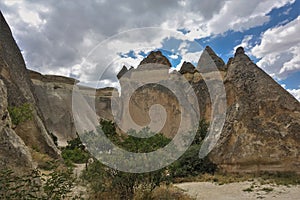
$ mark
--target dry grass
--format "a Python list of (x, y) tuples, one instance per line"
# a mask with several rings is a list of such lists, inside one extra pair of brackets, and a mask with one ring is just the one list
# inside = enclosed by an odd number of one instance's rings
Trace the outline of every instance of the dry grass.
[(112, 192), (97, 192), (99, 193), (94, 194), (96, 193), (89, 193), (89, 199), (94, 200), (107, 200), (120, 199), (120, 197), (116, 194), (118, 193)]
[(192, 182), (212, 182), (220, 184), (220, 185), (225, 184), (237, 182), (247, 181), (253, 179), (253, 176), (248, 174), (242, 174), (244, 175), (238, 174), (213, 174), (215, 175), (209, 174), (201, 174), (201, 175), (194, 177), (179, 178), (175, 179), (174, 183)]
[[(184, 191), (176, 187), (163, 185), (154, 189), (151, 193), (147, 191), (138, 190), (136, 191), (135, 192), (133, 200), (195, 200), (192, 198), (183, 192)], [(120, 199), (116, 191), (108, 191), (106, 192), (100, 192), (96, 194), (95, 193), (93, 194), (89, 193), (89, 199), (106, 200)]]
[[(165, 186), (161, 186), (155, 189), (152, 194), (152, 200), (193, 200), (193, 198), (184, 193), (184, 191), (176, 187), (171, 186), (167, 186), (163, 185)], [(143, 200), (141, 199), (135, 199), (138, 200)]]
[(258, 175), (256, 174), (237, 174), (239, 173), (233, 174), (214, 174), (216, 175), (208, 174), (203, 174), (195, 177), (179, 178), (175, 179), (174, 183), (193, 182), (213, 182), (219, 184), (219, 185), (231, 183), (247, 181), (252, 181), (257, 180), (262, 184), (267, 184), (286, 185), (284, 186), (293, 185), (299, 185), (300, 183), (300, 175), (298, 174), (287, 172), (283, 172), (281, 173), (262, 173)]
[(44, 154), (33, 149), (30, 149), (30, 151), (32, 156), (33, 162), (34, 160), (37, 164), (37, 167), (41, 169), (47, 170), (51, 170), (53, 167), (55, 161), (54, 160), (54, 159), (49, 156), (50, 155)]

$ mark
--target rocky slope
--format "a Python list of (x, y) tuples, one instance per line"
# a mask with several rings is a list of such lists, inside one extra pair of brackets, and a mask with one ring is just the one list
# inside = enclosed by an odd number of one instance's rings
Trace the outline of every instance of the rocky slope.
[[(59, 152), (54, 144), (52, 139), (45, 127), (38, 108), (36, 102), (35, 96), (33, 92), (32, 84), (29, 78), (22, 55), (12, 35), (11, 31), (1, 12), (0, 15), (0, 79), (3, 83), (3, 88), (7, 89), (7, 105), (12, 108), (25, 106), (23, 104), (29, 104), (31, 108), (31, 118), (19, 124), (14, 125), (14, 131), (8, 131), (5, 128), (2, 133), (7, 135), (0, 135), (6, 137), (7, 143), (20, 147), (20, 149), (26, 149), (23, 143), (24, 142), (26, 146), (33, 148), (43, 153), (48, 154), (53, 157), (58, 157)], [(14, 159), (13, 157), (9, 157), (13, 151), (11, 152), (7, 152), (7, 159)], [(25, 160), (30, 157), (24, 155), (24, 166), (29, 162), (25, 162)], [(20, 139), (13, 133), (15, 133), (22, 139)], [(21, 153), (17, 156), (20, 157)], [(5, 107), (0, 109), (6, 109)]]

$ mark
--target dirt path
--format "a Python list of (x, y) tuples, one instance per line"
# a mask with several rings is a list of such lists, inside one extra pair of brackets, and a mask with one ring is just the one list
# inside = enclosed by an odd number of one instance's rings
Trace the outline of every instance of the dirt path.
[(75, 166), (73, 172), (76, 177), (79, 178), (82, 172), (85, 170), (86, 166), (85, 164), (74, 164)]
[[(88, 199), (87, 190), (86, 186), (79, 184), (78, 184), (72, 189), (71, 196), (73, 197), (77, 196), (81, 196), (84, 199)], [(73, 173), (77, 178), (78, 180), (80, 176), (83, 171), (84, 170), (85, 170), (86, 165), (84, 164), (75, 164), (74, 171), (73, 169)]]
[(206, 182), (191, 182), (187, 183), (175, 184), (175, 186), (183, 190), (192, 197), (196, 198), (198, 200), (241, 200), (239, 199), (248, 200), (258, 199), (271, 200), (277, 199), (280, 200), (300, 200), (300, 186), (291, 186), (291, 187), (272, 185), (262, 185), (257, 182), (243, 182), (226, 184), (222, 185), (218, 185), (214, 183)]

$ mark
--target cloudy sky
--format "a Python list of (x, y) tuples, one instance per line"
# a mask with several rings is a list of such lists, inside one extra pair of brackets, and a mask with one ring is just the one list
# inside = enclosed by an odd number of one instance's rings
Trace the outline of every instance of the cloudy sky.
[(24, 56), (28, 68), (47, 74), (56, 74), (73, 77), (88, 85), (109, 86), (116, 86), (115, 76), (124, 64), (128, 67), (137, 65), (149, 51), (159, 49), (170, 59), (174, 68), (179, 68), (185, 59), (196, 64), (204, 47), (209, 44), (227, 63), (228, 58), (232, 56), (236, 47), (243, 46), (252, 60), (295, 96), (300, 100), (300, 0), (269, 0), (265, 1), (257, 0), (248, 1), (244, 0), (235, 1), (212, 0), (208, 1), (196, 0), (154, 0), (148, 1), (128, 0), (124, 1), (108, 0), (88, 0), (84, 1), (62, 0), (49, 0), (45, 1), (35, 0), (1, 0), (0, 8), (12, 29), (15, 38)]

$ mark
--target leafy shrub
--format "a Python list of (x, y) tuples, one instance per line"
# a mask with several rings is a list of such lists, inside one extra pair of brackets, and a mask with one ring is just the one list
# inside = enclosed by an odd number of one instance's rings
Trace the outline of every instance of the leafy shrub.
[(199, 123), (198, 129), (196, 133), (195, 138), (192, 144), (184, 154), (176, 161), (169, 167), (171, 174), (173, 178), (181, 177), (185, 177), (196, 176), (200, 174), (207, 173), (212, 173), (212, 174), (217, 170), (217, 166), (213, 163), (206, 157), (202, 159), (199, 158), (199, 151), (201, 147), (202, 142), (206, 135), (208, 131), (209, 124), (204, 120), (201, 120)]
[[(217, 167), (207, 159), (199, 159), (199, 152), (203, 138), (206, 136), (208, 125), (205, 121), (201, 121), (196, 135), (196, 139), (182, 157), (166, 169), (162, 169), (154, 172), (138, 174), (132, 173), (127, 173), (109, 168), (97, 161), (89, 165), (86, 171), (83, 172), (82, 178), (91, 184), (92, 190), (96, 198), (100, 199), (105, 193), (106, 199), (132, 199), (137, 192), (142, 195), (141, 199), (151, 199), (153, 190), (163, 182), (169, 183), (171, 177), (172, 178), (190, 176), (195, 176), (201, 173), (209, 172), (213, 174)], [(102, 136), (93, 132), (88, 132), (83, 135), (83, 140), (96, 150), (100, 149), (106, 151), (113, 150), (115, 144), (126, 151), (141, 153), (154, 151), (167, 145), (171, 140), (162, 134), (154, 134), (148, 131), (150, 129), (143, 129), (140, 134), (154, 135), (152, 137), (146, 138), (139, 138), (130, 135), (138, 133), (131, 129), (128, 135), (119, 135), (116, 133), (115, 124), (109, 121), (101, 120), (98, 132), (102, 131), (114, 145), (109, 145), (103, 148), (104, 143)], [(114, 194), (109, 197), (109, 193)]]
[(79, 137), (76, 138), (70, 141), (68, 141), (68, 145), (64, 148), (62, 150), (62, 154), (61, 152), (62, 157), (66, 162), (69, 166), (71, 164), (69, 161), (80, 164), (81, 163), (86, 163), (90, 157), (89, 153), (85, 150), (85, 146), (82, 143)]
[(25, 122), (29, 120), (32, 120), (33, 116), (33, 109), (31, 104), (29, 103), (24, 103), (24, 104), (20, 106), (8, 107), (8, 110), (13, 124), (17, 126), (18, 125), (21, 123)]
[[(142, 190), (144, 199), (148, 199), (151, 195), (153, 189), (161, 183), (165, 178), (163, 169), (154, 172), (138, 174), (122, 172), (105, 166), (97, 161), (88, 166), (87, 170), (83, 173), (82, 177), (84, 180), (89, 182), (96, 198), (100, 198), (105, 194), (108, 199), (132, 199), (137, 189)], [(168, 144), (171, 140), (160, 134), (156, 134), (149, 138), (139, 138), (128, 135), (117, 135), (114, 123), (102, 119), (99, 127), (110, 140), (116, 145), (128, 151), (135, 152), (151, 152)], [(94, 142), (101, 145), (101, 137), (97, 137), (95, 133), (91, 132), (85, 134), (83, 140), (86, 141)], [(148, 132), (151, 134), (148, 129), (144, 129), (142, 133)], [(113, 196), (107, 196), (109, 191)], [(106, 147), (109, 149), (114, 147)]]
[[(156, 134), (151, 137), (147, 138), (140, 138), (129, 135), (128, 136), (123, 138), (121, 142), (120, 140), (118, 143), (119, 146), (128, 151), (138, 153), (144, 153), (151, 152), (164, 147), (165, 146), (172, 140), (170, 139), (165, 137), (163, 134), (159, 133), (160, 134)], [(143, 129), (141, 132), (150, 131), (147, 129)], [(131, 130), (131, 132), (136, 132), (132, 130)]]
[(104, 165), (98, 161), (96, 161), (89, 165), (86, 171), (83, 172), (81, 178), (89, 183), (93, 192), (94, 198), (99, 199), (105, 195), (107, 199), (132, 199), (136, 191), (142, 191), (144, 199), (148, 199), (151, 195), (153, 190), (164, 180), (164, 170), (159, 170), (154, 172), (144, 173), (129, 173), (123, 172), (109, 168)]
[(71, 149), (63, 149), (61, 154), (63, 159), (65, 160), (69, 160), (73, 162), (74, 163), (80, 164), (81, 163), (86, 163), (89, 158), (89, 153), (81, 149), (76, 147), (77, 148)]
[(209, 161), (210, 160), (206, 157), (202, 159), (199, 158), (199, 151), (201, 146), (199, 145), (193, 145), (189, 147), (189, 148), (182, 156), (169, 167), (171, 174), (172, 178), (179, 177), (183, 177), (196, 176), (203, 173), (213, 173), (216, 171), (217, 167), (216, 165)]

